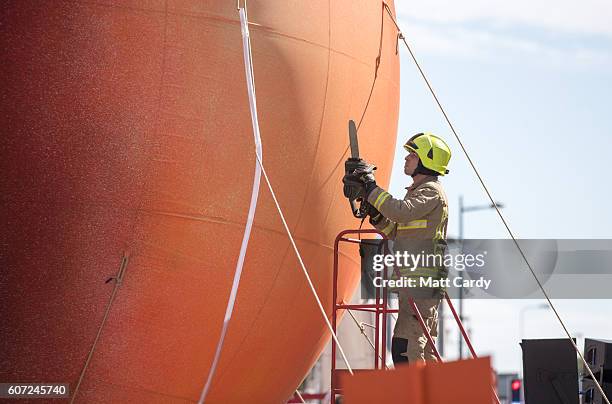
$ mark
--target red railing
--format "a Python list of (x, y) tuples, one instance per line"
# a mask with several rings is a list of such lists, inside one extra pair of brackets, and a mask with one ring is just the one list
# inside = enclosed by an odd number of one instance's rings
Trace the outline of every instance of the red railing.
[[(344, 302), (338, 302), (337, 286), (339, 269), (339, 242), (361, 243), (361, 240), (346, 238), (346, 235), (378, 234), (386, 241), (386, 235), (378, 230), (370, 229), (363, 230), (345, 230), (339, 233), (335, 240), (334, 246), (333, 291), (332, 329), (337, 334), (337, 311), (345, 309), (370, 312), (375, 313), (374, 329), (375, 337), (374, 369), (380, 369), (386, 366), (387, 340), (387, 314), (399, 312), (398, 310), (387, 308), (388, 294), (386, 283), (375, 289), (375, 304), (348, 304)], [(340, 394), (342, 389), (339, 383), (339, 375), (347, 372), (347, 369), (336, 369), (336, 344), (332, 342), (331, 357), (331, 403), (336, 404), (336, 394)], [(409, 303), (426, 336), (428, 341), (438, 361), (443, 362), (429, 331), (413, 299), (409, 299)], [(461, 321), (449, 297), (445, 293), (445, 299), (457, 323), (473, 357), (478, 358), (476, 353)], [(496, 403), (500, 403), (493, 385), (492, 388), (493, 398)], [(385, 254), (389, 252), (388, 243), (383, 243)], [(387, 272), (386, 267), (382, 272), (384, 281)], [(360, 369), (353, 369), (355, 373)]]

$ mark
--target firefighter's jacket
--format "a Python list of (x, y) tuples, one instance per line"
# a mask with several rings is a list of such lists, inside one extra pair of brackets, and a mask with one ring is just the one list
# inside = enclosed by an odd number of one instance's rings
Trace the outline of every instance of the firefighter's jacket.
[[(378, 210), (385, 218), (374, 226), (387, 235), (389, 239), (394, 240), (393, 247), (394, 253), (399, 253), (405, 256), (404, 252), (416, 257), (409, 260), (410, 264), (396, 266), (393, 272), (393, 278), (403, 277), (414, 278), (418, 286), (422, 284), (419, 278), (443, 279), (449, 274), (443, 264), (446, 247), (446, 237), (448, 218), (448, 204), (446, 195), (441, 184), (435, 176), (427, 176), (407, 187), (407, 193), (404, 199), (394, 199), (388, 192), (377, 186), (368, 196), (368, 202)], [(411, 288), (411, 295), (415, 297), (438, 297), (444, 289), (435, 287), (431, 288), (424, 287), (416, 289)], [(419, 259), (416, 266), (414, 259)], [(422, 258), (416, 258), (419, 254)]]

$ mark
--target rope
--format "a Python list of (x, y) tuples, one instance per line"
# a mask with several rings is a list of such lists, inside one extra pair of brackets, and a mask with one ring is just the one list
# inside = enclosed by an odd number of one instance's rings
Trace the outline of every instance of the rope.
[[(358, 124), (356, 129), (359, 129), (361, 125), (369, 105), (373, 92), (378, 75), (378, 71), (380, 66), (381, 60), (383, 39), (384, 29), (384, 8), (381, 11), (381, 26), (379, 39), (379, 43), (378, 54), (375, 60), (375, 65), (374, 76), (366, 103)], [(384, 1), (382, 6), (384, 7)]]
[[(250, 39), (248, 28), (248, 19), (245, 8), (240, 7), (238, 2), (238, 9), (240, 16), (243, 40), (243, 51), (245, 62), (245, 70), (247, 78), (247, 87), (249, 91), (249, 99), (256, 146), (257, 172), (262, 172), (279, 214), (307, 281), (333, 339), (337, 345), (351, 375), (353, 371), (332, 327), (299, 252), (285, 219), (263, 164), (261, 154), (262, 150), (257, 117), (254, 74), (252, 62)], [(216, 367), (221, 351), (226, 330), (233, 311), (234, 302), (237, 292), (244, 258), (243, 254), (243, 248), (241, 248), (241, 257), (234, 276), (234, 280), (221, 335), (213, 363), (209, 372), (208, 379), (200, 397), (199, 404), (203, 403), (210, 389)], [(256, 203), (255, 185), (259, 186), (259, 180), (256, 174), (249, 213), (250, 223), (247, 221), (247, 226), (249, 233), (254, 213), (254, 200)], [(242, 243), (245, 251), (248, 240), (247, 229)]]
[[(378, 75), (379, 68), (381, 63), (382, 53), (383, 40), (384, 28), (384, 17), (385, 13), (384, 11), (385, 3), (383, 2), (383, 6), (381, 9), (381, 27), (380, 32), (378, 53), (375, 62), (375, 66), (374, 75), (367, 100), (363, 110), (359, 121), (357, 125), (357, 130), (359, 130), (361, 126), (370, 102), (375, 86)], [(334, 166), (329, 175), (323, 182), (324, 185), (332, 178), (337, 169), (344, 161), (351, 147), (347, 146), (337, 162)]]
[(302, 270), (311, 290), (327, 326), (340, 352), (350, 374), (353, 375), (353, 371), (332, 327), (327, 316), (314, 286), (296, 245), (294, 239), (288, 226), (270, 182), (267, 174), (259, 155), (256, 155), (262, 170), (264, 177), (281, 219), (299, 262)]
[(305, 400), (304, 399), (300, 393), (299, 390), (296, 389), (295, 392), (296, 394), (300, 400), (300, 402), (306, 404)]
[[(212, 364), (204, 387), (200, 396), (199, 403), (203, 404), (210, 390), (220, 357), (228, 327), (231, 320), (242, 273), (246, 254), (256, 211), (261, 177), (261, 170), (259, 164), (256, 164), (249, 210), (238, 259), (236, 266), (231, 290), (229, 295), (222, 327)], [(239, 10), (243, 43), (243, 53), (245, 65), (245, 71), (252, 122), (254, 140), (258, 156), (262, 155), (262, 148), (261, 139), (257, 115), (257, 109), (254, 78), (249, 34), (248, 30), (246, 8), (240, 8)]]
[(107, 321), (113, 303), (119, 288), (121, 285), (128, 262), (128, 255), (124, 254), (121, 261), (120, 267), (116, 276), (107, 280), (106, 283), (110, 282), (111, 280), (115, 280), (115, 284), (100, 325), (93, 343), (83, 368), (81, 372), (77, 383), (71, 398), (70, 403), (74, 403), (79, 389), (92, 358), (103, 329)]
[(595, 383), (597, 388), (607, 404), (611, 404), (601, 386), (595, 377), (579, 348), (572, 338), (570, 333), (562, 319), (532, 267), (523, 250), (520, 246), (492, 195), (471, 158), (436, 94), (431, 85), (427, 77), (417, 60), (413, 51), (407, 42), (391, 12), (388, 6), (383, 2), (384, 6), (400, 33), (399, 37), (404, 43), (409, 52), (411, 57), (445, 119), (455, 137), (474, 172), (507, 231), (528, 267), (532, 275), (543, 294), (546, 300), (562, 327), (567, 337), (578, 354), (585, 368)]
[[(361, 334), (364, 336), (371, 347), (374, 351), (376, 350), (375, 346), (371, 340), (365, 332), (365, 328), (364, 325), (367, 325), (373, 328), (376, 328), (368, 324), (363, 323), (359, 323), (358, 321), (353, 314), (350, 309), (346, 309), (346, 310), (349, 314), (357, 326), (361, 330)], [(378, 356), (382, 363), (383, 359), (379, 352)], [(384, 365), (387, 370), (389, 369), (389, 368), (385, 362)]]

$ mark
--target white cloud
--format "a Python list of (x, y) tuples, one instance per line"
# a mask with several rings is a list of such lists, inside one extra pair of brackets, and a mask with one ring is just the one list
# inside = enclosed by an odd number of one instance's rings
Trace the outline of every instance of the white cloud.
[(461, 28), (430, 28), (423, 24), (404, 24), (404, 33), (409, 42), (414, 41), (413, 46), (418, 50), (420, 49), (440, 53), (475, 56), (484, 55), (488, 52), (501, 48), (526, 52), (535, 53), (542, 50), (538, 42), (506, 36), (494, 34), (483, 30), (473, 30)]
[(531, 63), (571, 67), (609, 66), (612, 62), (612, 46), (596, 48), (592, 40), (593, 36), (599, 36), (603, 43), (612, 43), (612, 3), (598, 0), (588, 0), (581, 3), (557, 2), (550, 0), (503, 2), (479, 0), (465, 0), (460, 2), (448, 0), (412, 1), (398, 1), (396, 6), (401, 26), (408, 39), (417, 50), (442, 54), (503, 61), (523, 57), (531, 57)]
[(608, 0), (584, 0), (580, 1), (534, 0), (495, 1), (489, 0), (431, 0), (427, 1), (405, 0), (398, 0), (395, 5), (399, 15), (422, 20), (446, 23), (460, 23), (478, 21), (483, 21), (488, 23), (505, 25), (522, 24), (568, 33), (589, 34), (601, 34), (612, 37), (612, 3)]

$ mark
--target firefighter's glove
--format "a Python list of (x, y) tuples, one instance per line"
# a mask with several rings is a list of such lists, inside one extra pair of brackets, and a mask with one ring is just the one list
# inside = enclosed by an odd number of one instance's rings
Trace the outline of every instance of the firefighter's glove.
[(343, 191), (345, 196), (350, 200), (356, 200), (361, 199), (363, 200), (366, 194), (366, 189), (365, 185), (362, 180), (358, 177), (352, 174), (346, 174), (342, 181), (344, 185)]
[(344, 189), (343, 188), (344, 194), (349, 200), (355, 200), (359, 199), (366, 200), (368, 195), (376, 186), (375, 180), (373, 172), (376, 168), (376, 166), (369, 164), (364, 160), (360, 158), (348, 158), (345, 162), (345, 175), (343, 179)]
[(356, 200), (364, 195), (363, 184), (359, 179), (359, 178), (353, 175), (352, 174), (358, 169), (362, 170), (368, 167), (368, 165), (363, 159), (359, 158), (348, 158), (345, 162), (345, 175), (343, 179), (344, 189), (343, 187), (344, 196), (351, 200)]
[(374, 226), (381, 222), (384, 218), (384, 217), (375, 207), (370, 204), (368, 204), (368, 208), (369, 222)]
[(361, 180), (364, 185), (365, 191), (364, 196), (364, 200), (366, 200), (371, 191), (377, 186), (375, 181), (374, 170), (376, 170), (376, 166), (372, 165), (366, 165), (368, 166), (358, 168), (354, 170), (353, 175), (357, 177)]
[(366, 161), (360, 158), (351, 158), (353, 157), (349, 158), (345, 161), (345, 174), (351, 174), (355, 172), (355, 170), (362, 170), (366, 169), (369, 165)]
[(369, 173), (370, 174), (348, 174), (343, 177), (344, 191), (344, 195), (350, 200), (356, 200), (360, 199), (365, 201), (370, 192), (377, 187), (373, 174)]

